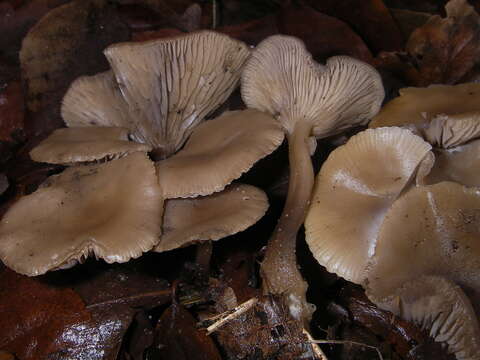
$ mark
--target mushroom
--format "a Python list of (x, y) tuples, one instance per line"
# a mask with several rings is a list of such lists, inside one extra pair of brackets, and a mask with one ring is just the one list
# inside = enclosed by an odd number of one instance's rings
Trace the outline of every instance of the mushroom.
[(374, 128), (381, 126), (403, 126), (411, 129), (433, 145), (436, 158), (433, 168), (424, 181), (430, 185), (442, 181), (455, 181), (470, 186), (480, 186), (480, 178), (477, 169), (480, 164), (479, 152), (480, 142), (479, 138), (480, 134), (480, 84), (474, 83), (468, 83), (453, 86), (447, 85), (432, 85), (426, 88), (406, 88), (400, 90), (400, 96), (389, 102), (371, 122), (369, 127)]
[(157, 244), (161, 229), (161, 218), (163, 211), (163, 198), (158, 184), (153, 164), (144, 153), (136, 152), (120, 159), (103, 164), (86, 165), (68, 168), (60, 174), (50, 177), (36, 192), (23, 197), (12, 206), (0, 222), (0, 256), (5, 264), (17, 272), (31, 276), (42, 274), (49, 270), (74, 264), (91, 254), (108, 262), (123, 262), (137, 257)]
[(128, 129), (117, 127), (82, 127), (80, 128), (63, 128), (55, 130), (49, 137), (42, 142), (30, 152), (30, 156), (34, 161), (66, 165), (78, 162), (90, 162), (105, 159), (109, 160), (121, 157), (133, 152), (147, 152), (152, 149), (144, 144), (135, 143), (128, 140)]
[(303, 222), (310, 197), (314, 179), (313, 171), (310, 155), (313, 140), (335, 134), (355, 125), (365, 124), (379, 109), (384, 96), (384, 92), (380, 76), (372, 67), (360, 61), (344, 56), (330, 58), (325, 66), (315, 63), (301, 41), (292, 37), (277, 35), (268, 38), (259, 44), (247, 62), (241, 81), (242, 98), (248, 107), (272, 114), (281, 125), (288, 139), (289, 147), (290, 177), (288, 195), (282, 215), (267, 246), (266, 254), (261, 266), (264, 290), (272, 293), (283, 294), (287, 297), (292, 315), (297, 319), (308, 320), (311, 315), (311, 308), (306, 304), (305, 295), (307, 286), (297, 268), (295, 253), (297, 231)]
[(437, 115), (444, 114), (452, 115), (467, 112), (480, 111), (480, 84), (476, 83), (467, 83), (456, 85), (431, 85), (425, 88), (408, 87), (399, 90), (400, 96), (392, 100), (384, 106), (380, 112), (373, 118), (369, 125), (370, 128), (390, 126), (402, 126), (408, 124), (413, 124), (418, 125), (431, 122), (429, 121)]
[[(396, 313), (431, 327), (431, 334), (439, 341), (447, 341), (450, 350), (460, 359), (477, 359), (480, 352), (480, 334), (476, 317), (467, 318), (474, 313), (465, 296), (455, 283), (480, 293), (480, 245), (477, 240), (480, 235), (480, 192), (475, 188), (468, 188), (458, 183), (443, 182), (432, 185), (423, 185), (423, 179), (431, 168), (434, 160), (430, 144), (405, 129), (390, 127), (366, 130), (354, 136), (345, 144), (332, 152), (318, 174), (312, 200), (305, 223), (307, 243), (318, 262), (332, 272), (365, 287), (369, 298), (384, 309), (394, 309)], [(468, 336), (467, 340), (461, 340), (462, 336)]]
[[(74, 82), (63, 100), (62, 115), (69, 128), (57, 130), (31, 152), (32, 158), (39, 161), (75, 165), (61, 177), (63, 186), (68, 188), (68, 180), (74, 190), (78, 182), (70, 173), (82, 173), (86, 163), (113, 159), (114, 163), (125, 158), (138, 158), (137, 153), (152, 150), (152, 156), (160, 159), (156, 177), (162, 199), (174, 197), (193, 197), (219, 191), (280, 145), (283, 139), (283, 132), (272, 116), (253, 110), (228, 113), (199, 126), (201, 122), (227, 98), (238, 84), (241, 70), (249, 52), (245, 44), (215, 32), (203, 31), (175, 38), (156, 40), (141, 44), (117, 44), (104, 50), (113, 70), (98, 75), (79, 78)], [(32, 208), (25, 221), (41, 218), (43, 238), (55, 238), (59, 244), (63, 236), (67, 247), (70, 237), (55, 233), (57, 220), (63, 216), (61, 207), (52, 207), (49, 218), (44, 218), (42, 209), (33, 206), (45, 191), (41, 189), (24, 198), (6, 214), (6, 220), (21, 209)], [(15, 236), (23, 236), (20, 227), (11, 227), (5, 222), (0, 227), (0, 236), (3, 248), (0, 256), (9, 265), (17, 250)], [(92, 252), (98, 257), (106, 257), (93, 245), (98, 243), (81, 241), (86, 245), (67, 259), (50, 262), (42, 268), (42, 272), (72, 263)], [(140, 254), (138, 250), (126, 256), (109, 252), (107, 261), (125, 261)], [(160, 241), (158, 230), (153, 239), (146, 237), (149, 248), (142, 244), (141, 251), (148, 251)], [(45, 253), (32, 252), (39, 262), (49, 253), (56, 258), (55, 248), (45, 247)], [(18, 267), (18, 271), (31, 275), (41, 273)], [(114, 187), (117, 196), (122, 197), (122, 188)], [(73, 222), (77, 218), (73, 209), (69, 215)], [(162, 218), (158, 215), (156, 226), (160, 229)], [(133, 172), (130, 177), (142, 177), (141, 173)], [(81, 219), (83, 210), (80, 205), (77, 217)], [(213, 144), (206, 151), (205, 144), (209, 142)], [(125, 236), (134, 236), (131, 232), (125, 231)], [(101, 164), (97, 164), (99, 172), (103, 172)], [(156, 206), (163, 207), (163, 203), (155, 202)], [(104, 166), (113, 167), (108, 161)], [(191, 140), (184, 146), (191, 134)], [(33, 231), (29, 237), (35, 238)], [(134, 226), (141, 228), (143, 223)], [(85, 227), (88, 235), (88, 223)], [(190, 178), (184, 179), (186, 173)]]

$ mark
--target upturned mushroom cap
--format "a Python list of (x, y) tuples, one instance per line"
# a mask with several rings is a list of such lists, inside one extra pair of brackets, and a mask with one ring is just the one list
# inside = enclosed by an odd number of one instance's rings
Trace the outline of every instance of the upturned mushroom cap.
[(79, 166), (69, 168), (59, 175), (50, 177), (42, 187), (33, 193), (22, 198), (11, 207), (0, 222), (0, 258), (7, 266), (20, 273), (28, 275), (39, 275), (51, 270), (70, 264), (87, 256), (91, 253), (109, 263), (126, 261), (139, 256), (157, 244), (161, 230), (161, 219), (163, 211), (163, 203), (153, 164), (145, 154), (137, 152), (106, 164)]
[(159, 179), (165, 198), (193, 197), (199, 195), (206, 195), (222, 190), (228, 184), (252, 167), (255, 162), (273, 152), (283, 141), (284, 133), (276, 121), (270, 115), (251, 109), (227, 112), (216, 118), (199, 125), (185, 145), (178, 153), (167, 159), (157, 163)]
[(431, 146), (408, 130), (393, 127), (364, 131), (352, 137), (348, 142), (331, 153), (317, 176), (310, 207), (305, 222), (306, 240), (314, 256), (321, 265), (325, 266), (327, 270), (356, 283), (362, 283), (365, 278), (365, 270), (369, 261), (375, 250), (378, 234), (387, 211), (402, 192), (414, 179), (417, 168), (430, 153)]
[(186, 246), (196, 242), (211, 240), (218, 240), (244, 230), (258, 221), (265, 213), (268, 208), (268, 200), (264, 192), (252, 186), (240, 184), (235, 184), (230, 186), (223, 191), (209, 196), (190, 199), (171, 199), (166, 202), (164, 218), (162, 227), (163, 231), (160, 242), (153, 250), (160, 252), (166, 251)]
[(128, 130), (124, 128), (106, 127), (81, 127), (79, 128), (63, 128), (55, 130), (49, 137), (42, 142), (30, 152), (30, 156), (34, 161), (58, 164), (71, 164), (77, 162), (89, 162), (104, 159), (115, 159), (121, 157), (133, 152), (147, 152), (152, 149), (146, 145), (128, 141)]
[[(444, 182), (433, 185), (414, 187), (397, 199), (386, 215), (378, 235), (376, 247), (370, 262), (367, 276), (370, 292), (377, 297), (384, 297), (391, 293), (401, 284), (425, 274), (442, 276), (462, 285), (480, 292), (480, 219), (480, 191), (475, 188), (469, 188), (453, 182)], [(409, 266), (404, 266), (407, 260)]]
[(394, 293), (386, 298), (379, 299), (369, 295), (370, 299), (380, 307), (393, 313), (409, 321), (413, 321), (429, 331), (431, 335), (437, 342), (447, 342), (449, 352), (454, 353), (458, 360), (480, 360), (480, 330), (476, 315), (468, 299), (460, 288), (452, 282), (440, 277), (432, 276), (423, 276), (411, 280), (402, 286), (395, 289)]
[(406, 88), (400, 90), (400, 96), (387, 103), (377, 115), (372, 120), (368, 126), (372, 128), (390, 126), (401, 126), (407, 124), (418, 124), (427, 123), (437, 115), (442, 114), (449, 114), (447, 115), (469, 112), (480, 111), (480, 84), (476, 83), (468, 83), (456, 85), (431, 85), (425, 88), (416, 88), (412, 87)]
[(154, 40), (149, 42), (116, 44), (109, 47), (104, 52), (112, 68), (113, 74), (107, 73), (79, 79), (72, 84), (63, 101), (62, 116), (68, 126), (121, 126), (129, 129), (134, 140), (152, 146), (163, 159), (176, 152), (185, 142), (195, 127), (210, 113), (226, 100), (238, 83), (243, 65), (249, 54), (246, 44), (219, 33), (208, 31), (202, 31), (174, 38)]
[(455, 147), (466, 143), (476, 138), (480, 137), (480, 111), (475, 112), (470, 112), (451, 115), (447, 115), (443, 114), (435, 116), (425, 129), (423, 131), (425, 139), (434, 146), (446, 149)]
[(325, 66), (316, 63), (306, 49), (302, 41), (293, 37), (277, 35), (268, 38), (260, 43), (252, 54), (242, 74), (242, 97), (247, 106), (272, 114), (278, 119), (287, 133), (292, 133), (296, 123), (303, 120), (313, 125), (313, 133), (317, 138), (329, 136), (355, 125), (365, 124), (380, 108), (384, 95), (384, 91), (381, 79), (377, 71), (366, 63), (344, 56), (331, 57)]

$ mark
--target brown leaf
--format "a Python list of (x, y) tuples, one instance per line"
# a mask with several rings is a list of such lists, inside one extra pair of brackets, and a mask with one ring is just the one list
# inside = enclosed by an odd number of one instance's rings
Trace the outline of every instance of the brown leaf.
[(7, 269), (0, 273), (0, 348), (15, 354), (22, 360), (37, 360), (45, 358), (75, 345), (74, 329), (80, 325), (90, 322), (90, 315), (79, 296), (72, 289), (58, 289), (43, 283), (36, 278), (29, 278), (15, 273)]
[(160, 349), (158, 359), (193, 360), (221, 360), (221, 356), (211, 338), (207, 336), (205, 331), (196, 328), (196, 321), (193, 317), (183, 306), (176, 304), (172, 304), (162, 315), (156, 327), (155, 340), (156, 347)]
[(11, 56), (16, 56), (21, 44), (22, 39), (30, 28), (50, 10), (71, 0), (32, 0), (22, 4), (23, 1), (4, 2), (0, 2), (0, 35), (0, 52), (9, 52)]
[(415, 80), (415, 86), (424, 86), (434, 83), (454, 84), (464, 77), (474, 66), (480, 62), (480, 18), (474, 8), (468, 4), (466, 0), (451, 0), (446, 6), (447, 18), (442, 18), (437, 15), (431, 17), (426, 24), (414, 31), (407, 42), (406, 49), (410, 56), (414, 59), (418, 74)]
[(54, 129), (64, 125), (59, 113), (61, 99), (72, 81), (80, 75), (91, 75), (108, 69), (108, 64), (102, 52), (105, 47), (114, 42), (129, 40), (129, 33), (127, 27), (120, 20), (113, 5), (106, 0), (87, 0), (85, 1), (75, 1), (57, 8), (48, 13), (42, 20), (33, 27), (25, 38), (23, 42), (20, 58), (27, 95), (27, 108), (33, 113), (25, 122), (27, 135), (39, 135), (49, 133)]
[[(305, 0), (309, 5), (321, 12), (344, 21), (348, 24), (362, 37), (373, 52), (376, 53), (380, 51), (398, 51), (403, 50), (404, 40), (401, 32), (382, 0), (324, 0), (320, 1), (312, 0)], [(301, 22), (301, 18), (297, 20)]]
[(0, 141), (5, 141), (10, 142), (15, 141), (14, 133), (22, 130), (24, 121), (24, 104), (22, 91), (20, 81), (12, 81), (3, 85), (0, 83)]

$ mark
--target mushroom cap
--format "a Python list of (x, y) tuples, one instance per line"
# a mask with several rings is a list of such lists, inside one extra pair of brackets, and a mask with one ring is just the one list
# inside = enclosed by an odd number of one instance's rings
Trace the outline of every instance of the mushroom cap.
[(446, 149), (458, 146), (480, 137), (480, 111), (473, 112), (461, 113), (453, 115), (447, 115), (443, 114), (435, 116), (423, 131), (425, 139), (434, 146)]
[(372, 120), (368, 126), (372, 128), (390, 126), (401, 126), (407, 124), (421, 124), (429, 121), (438, 114), (453, 114), (476, 111), (480, 111), (480, 84), (476, 83), (466, 83), (457, 85), (433, 85), (423, 88), (408, 87), (400, 90), (400, 96), (387, 103), (377, 115)]
[(137, 257), (157, 244), (161, 230), (161, 219), (163, 211), (163, 199), (158, 185), (154, 166), (144, 153), (136, 152), (120, 159), (101, 164), (70, 167), (60, 174), (50, 177), (44, 185), (33, 193), (23, 197), (11, 207), (0, 222), (0, 258), (7, 266), (20, 273), (28, 275), (38, 275), (82, 259), (91, 253), (109, 263), (126, 261)]
[(450, 149), (435, 149), (436, 160), (433, 168), (426, 178), (426, 184), (432, 184), (444, 181), (452, 181), (460, 183), (467, 186), (475, 186), (480, 187), (480, 171), (477, 170), (480, 168), (480, 140), (475, 140), (466, 144)]
[(168, 159), (157, 162), (159, 179), (165, 198), (192, 197), (199, 195), (208, 195), (214, 192), (221, 191), (228, 184), (252, 167), (255, 162), (273, 152), (283, 142), (284, 134), (277, 122), (270, 115), (251, 109), (227, 112), (216, 118), (205, 122), (196, 128), (182, 150)]
[(58, 164), (71, 164), (77, 162), (89, 162), (104, 159), (115, 159), (126, 155), (133, 152), (147, 152), (151, 150), (147, 145), (128, 141), (128, 130), (124, 128), (112, 127), (78, 127), (76, 128), (63, 128), (55, 130), (49, 137), (42, 142), (30, 152), (30, 156), (34, 161)]
[[(113, 73), (81, 78), (74, 82), (64, 98), (62, 109), (62, 116), (68, 126), (91, 126), (93, 121), (96, 125), (125, 127), (130, 130), (135, 141), (147, 144), (158, 150), (164, 158), (175, 153), (184, 143), (194, 128), (210, 113), (226, 100), (238, 83), (243, 65), (249, 54), (249, 49), (245, 44), (222, 34), (210, 31), (201, 31), (173, 38), (153, 40), (141, 43), (123, 43), (110, 46), (104, 52), (112, 68)], [(96, 98), (99, 92), (103, 92), (100, 98)]]
[(480, 330), (476, 315), (469, 300), (458, 286), (444, 278), (433, 276), (421, 276), (410, 281), (395, 289), (394, 293), (386, 298), (379, 299), (369, 294), (369, 298), (380, 307), (393, 313), (409, 321), (413, 321), (423, 328), (429, 329), (430, 334), (437, 342), (447, 342), (449, 352), (454, 353), (458, 360), (478, 360), (480, 355)]
[(425, 274), (442, 276), (462, 285), (480, 291), (480, 220), (480, 191), (476, 188), (469, 188), (453, 182), (443, 182), (437, 184), (412, 188), (396, 200), (385, 217), (378, 236), (375, 251), (368, 268), (368, 288), (376, 297), (383, 297), (393, 292), (401, 284)]
[(366, 276), (365, 272), (368, 262), (374, 251), (378, 234), (386, 213), (396, 199), (412, 181), (418, 168), (424, 159), (429, 156), (431, 146), (419, 137), (404, 129), (393, 127), (364, 131), (354, 136), (344, 145), (333, 151), (323, 165), (317, 177), (305, 223), (306, 240), (314, 256), (321, 265), (325, 266), (327, 270), (355, 283), (362, 283)]
[(198, 241), (218, 240), (244, 230), (258, 221), (265, 213), (268, 208), (268, 199), (263, 191), (252, 186), (241, 184), (233, 184), (221, 192), (204, 197), (199, 197), (192, 199), (171, 199), (166, 202), (163, 224), (163, 232), (159, 244), (153, 249), (158, 252), (166, 251), (186, 246)]
[(287, 133), (292, 133), (296, 121), (309, 121), (313, 127), (313, 133), (317, 138), (324, 137), (340, 132), (349, 127), (366, 123), (380, 108), (384, 95), (384, 91), (380, 75), (372, 66), (355, 59), (343, 55), (330, 58), (325, 66), (316, 63), (302, 41), (293, 37), (281, 35), (274, 35), (261, 42), (252, 53), (242, 74), (242, 97), (247, 106), (270, 113), (278, 119)]

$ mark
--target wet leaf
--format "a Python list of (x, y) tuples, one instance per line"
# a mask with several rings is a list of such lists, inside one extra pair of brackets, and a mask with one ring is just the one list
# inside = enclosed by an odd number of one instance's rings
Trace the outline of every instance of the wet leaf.
[(54, 356), (65, 349), (73, 347), (78, 343), (74, 336), (75, 330), (79, 325), (89, 323), (90, 315), (80, 297), (72, 289), (58, 289), (42, 283), (38, 278), (29, 278), (15, 273), (7, 269), (0, 273), (0, 349), (16, 354), (22, 360), (33, 360), (44, 359), (48, 356)]
[(27, 93), (27, 107), (32, 113), (25, 123), (27, 134), (36, 136), (49, 133), (54, 129), (64, 125), (59, 115), (61, 99), (72, 81), (80, 75), (91, 75), (108, 69), (108, 64), (102, 52), (105, 47), (114, 42), (129, 40), (129, 33), (127, 27), (120, 20), (114, 6), (106, 0), (88, 0), (73, 2), (54, 9), (32, 28), (24, 40), (20, 54), (20, 60)]
[(155, 338), (155, 347), (160, 350), (158, 353), (158, 359), (165, 360), (169, 359), (182, 360), (220, 360), (222, 359), (214, 343), (204, 330), (200, 330), (196, 328), (197, 321), (183, 306), (176, 304), (172, 304), (162, 315), (156, 327)]

